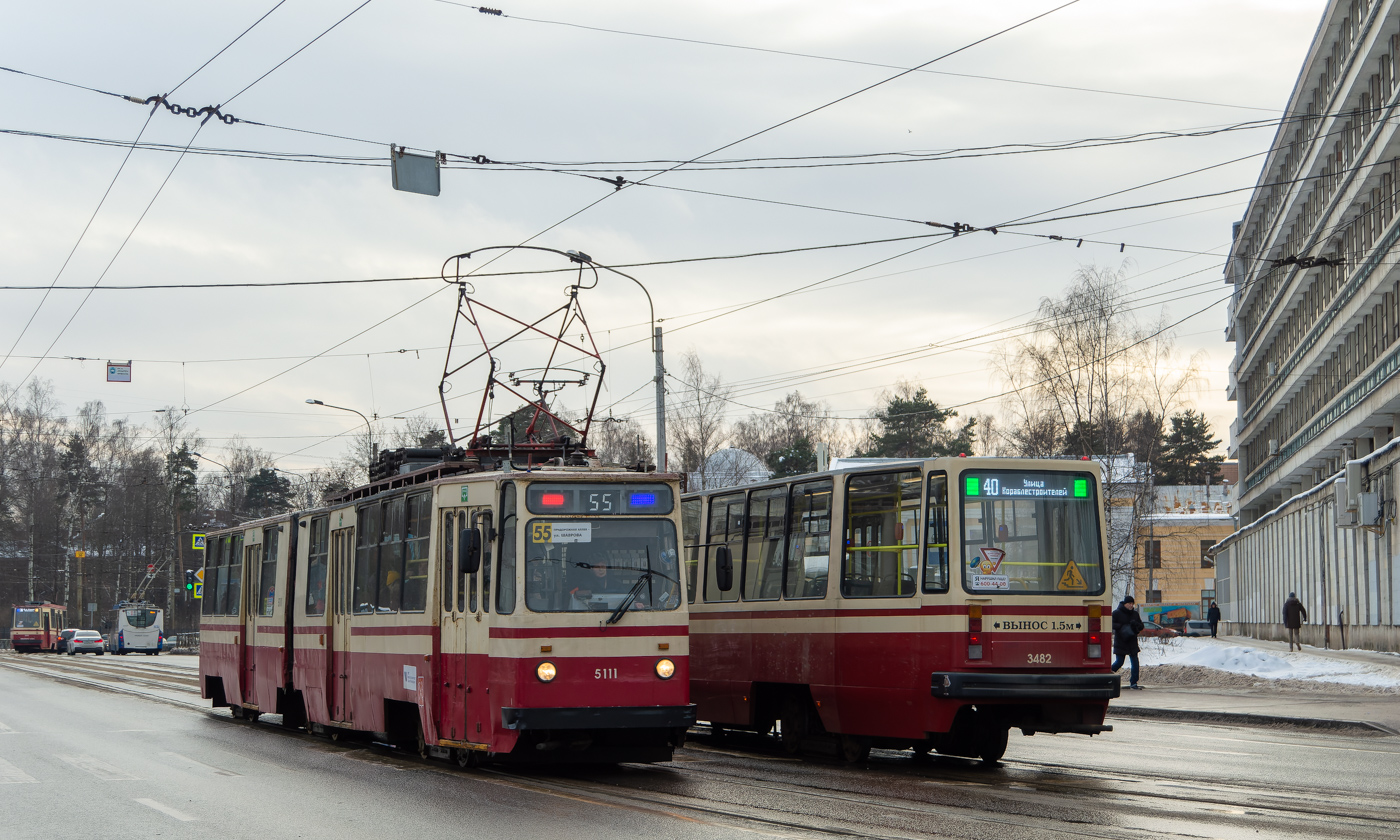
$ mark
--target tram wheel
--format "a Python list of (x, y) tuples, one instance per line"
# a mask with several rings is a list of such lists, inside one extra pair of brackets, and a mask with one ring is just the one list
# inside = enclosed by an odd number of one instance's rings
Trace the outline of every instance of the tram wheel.
[(983, 730), (979, 735), (977, 743), (977, 752), (984, 763), (989, 766), (997, 764), (1004, 754), (1008, 745), (1009, 730), (1005, 727), (995, 727)]
[(871, 747), (869, 739), (863, 738), (857, 736), (843, 735), (840, 739), (841, 757), (848, 763), (862, 763), (868, 758)]
[(343, 737), (343, 731), (336, 727), (329, 727), (327, 733), (329, 739), (334, 742), (339, 742)]
[(456, 762), (459, 767), (465, 769), (479, 766), (482, 761), (482, 754), (474, 750), (461, 749), (456, 751)]
[(927, 739), (913, 744), (912, 749), (915, 761), (927, 761), (933, 745)]

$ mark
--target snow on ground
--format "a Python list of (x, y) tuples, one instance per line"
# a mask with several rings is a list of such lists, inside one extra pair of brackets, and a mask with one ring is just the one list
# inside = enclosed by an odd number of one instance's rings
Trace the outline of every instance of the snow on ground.
[(1267, 651), (1245, 645), (1233, 644), (1224, 640), (1204, 638), (1177, 638), (1164, 640), (1143, 639), (1141, 662), (1143, 666), (1171, 665), (1200, 667), (1273, 680), (1301, 680), (1373, 687), (1400, 687), (1400, 666), (1373, 665), (1341, 660), (1305, 651), (1297, 652)]

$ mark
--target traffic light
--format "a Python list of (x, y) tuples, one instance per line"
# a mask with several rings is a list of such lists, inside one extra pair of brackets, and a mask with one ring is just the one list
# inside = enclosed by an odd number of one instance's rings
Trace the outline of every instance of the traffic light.
[(193, 570), (184, 570), (185, 580), (185, 589), (188, 591), (193, 591), (195, 584), (195, 576), (196, 572)]

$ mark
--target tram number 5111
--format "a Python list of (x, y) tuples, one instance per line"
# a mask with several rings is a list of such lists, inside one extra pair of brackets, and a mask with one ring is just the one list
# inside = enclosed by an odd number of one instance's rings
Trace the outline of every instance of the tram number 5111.
[(615, 668), (599, 668), (595, 670), (595, 679), (616, 679), (618, 676), (618, 670)]

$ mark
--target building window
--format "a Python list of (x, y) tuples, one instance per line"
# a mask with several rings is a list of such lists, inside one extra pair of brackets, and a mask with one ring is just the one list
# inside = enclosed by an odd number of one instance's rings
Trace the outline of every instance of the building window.
[(1215, 542), (1211, 540), (1200, 540), (1200, 558), (1201, 568), (1208, 569), (1213, 569), (1215, 565), (1214, 560), (1207, 552)]
[(1152, 589), (1146, 590), (1146, 604), (1158, 604), (1162, 603), (1162, 594), (1160, 590)]
[(1214, 589), (1203, 589), (1201, 592), (1201, 599), (1203, 603), (1215, 600), (1216, 596), (1216, 593)]
[(1161, 569), (1161, 540), (1147, 540), (1144, 545), (1144, 550), (1145, 568), (1150, 569)]

